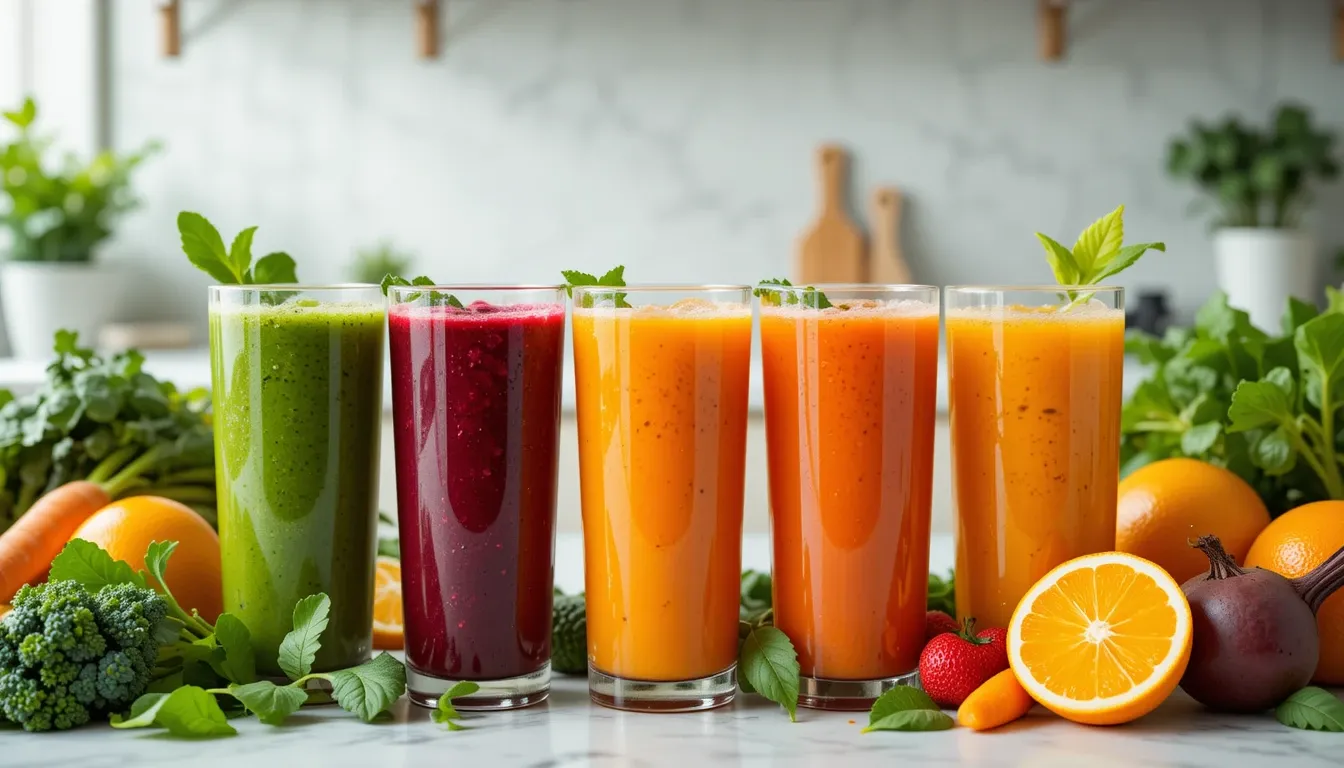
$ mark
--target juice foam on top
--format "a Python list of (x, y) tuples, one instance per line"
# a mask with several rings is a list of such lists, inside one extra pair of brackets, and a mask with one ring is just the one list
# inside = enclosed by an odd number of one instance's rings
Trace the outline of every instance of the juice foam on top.
[(255, 305), (220, 307), (211, 309), (211, 313), (219, 316), (250, 317), (270, 319), (291, 318), (297, 319), (346, 318), (362, 319), (376, 317), (380, 319), (384, 314), (384, 307), (377, 303), (358, 301), (336, 302), (316, 302), (309, 300), (291, 300), (275, 305)]
[(463, 308), (447, 306), (419, 306), (407, 304), (393, 305), (389, 311), (393, 317), (417, 320), (436, 320), (442, 322), (478, 323), (496, 318), (501, 322), (528, 319), (545, 320), (564, 315), (565, 309), (564, 304), (527, 304), (495, 305), (484, 302), (474, 302)]
[(598, 317), (664, 318), (723, 319), (747, 317), (751, 316), (751, 307), (745, 305), (721, 304), (696, 298), (687, 298), (669, 305), (648, 305), (625, 308), (618, 308), (613, 306), (581, 307), (576, 306), (573, 311), (575, 315)]
[(1125, 312), (1095, 299), (1087, 303), (1071, 307), (1066, 311), (1061, 306), (1036, 306), (1016, 305), (985, 307), (974, 307), (948, 308), (947, 313), (948, 320), (988, 322), (1005, 322), (1059, 323), (1078, 322), (1123, 322)]
[(800, 305), (762, 306), (762, 314), (774, 317), (785, 317), (799, 319), (847, 319), (869, 317), (896, 318), (923, 318), (938, 315), (938, 307), (934, 303), (910, 299), (876, 300), (863, 299), (838, 301), (835, 306), (823, 310)]

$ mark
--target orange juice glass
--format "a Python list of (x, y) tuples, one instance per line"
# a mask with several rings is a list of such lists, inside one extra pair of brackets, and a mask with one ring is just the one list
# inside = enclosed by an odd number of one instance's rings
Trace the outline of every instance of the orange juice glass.
[(773, 552), (774, 624), (789, 636), (800, 656), (800, 705), (828, 709), (867, 709), (886, 688), (914, 682), (925, 635), (934, 428), (938, 361), (939, 292), (928, 286), (829, 286), (817, 286), (834, 306), (820, 310), (805, 289), (762, 286), (760, 326), (764, 374)]
[(1041, 286), (1037, 287), (948, 287), (945, 294), (955, 506), (957, 510), (956, 599), (959, 618), (974, 617), (982, 627), (1006, 626), (1024, 593), (1051, 569), (1074, 557), (1115, 549), (1124, 323), (1122, 288)]
[(709, 708), (730, 702), (735, 692), (746, 427), (752, 323), (749, 286), (696, 287), (634, 286), (619, 288), (574, 288), (572, 320), (575, 363), (582, 517), (584, 527), (590, 696), (598, 703), (619, 709), (677, 711)]

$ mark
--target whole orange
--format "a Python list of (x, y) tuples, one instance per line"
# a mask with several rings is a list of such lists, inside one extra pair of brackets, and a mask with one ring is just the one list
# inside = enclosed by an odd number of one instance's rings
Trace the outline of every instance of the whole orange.
[(1209, 570), (1209, 561), (1202, 553), (1189, 545), (1190, 541), (1207, 534), (1217, 535), (1230, 555), (1240, 563), (1257, 536), (1270, 522), (1270, 513), (1253, 488), (1231, 471), (1195, 459), (1176, 458), (1158, 461), (1138, 469), (1119, 483), (1117, 515), (1117, 549), (1156, 562), (1180, 583)]
[[(1297, 578), (1309, 572), (1344, 545), (1344, 501), (1320, 501), (1292, 509), (1275, 520), (1257, 538), (1246, 559), (1246, 565), (1265, 568), (1289, 578)], [(1344, 685), (1344, 589), (1326, 600), (1317, 614), (1318, 629), (1320, 637), (1320, 658), (1313, 682), (1324, 685)]]
[(185, 611), (197, 610), (205, 620), (213, 623), (222, 611), (221, 561), (218, 536), (212, 527), (189, 507), (169, 499), (152, 496), (135, 496), (116, 501), (100, 510), (83, 523), (72, 537), (88, 540), (98, 545), (115, 559), (124, 561), (137, 570), (144, 570), (144, 557), (151, 542), (177, 541), (178, 545), (170, 557), (165, 575), (168, 587)]

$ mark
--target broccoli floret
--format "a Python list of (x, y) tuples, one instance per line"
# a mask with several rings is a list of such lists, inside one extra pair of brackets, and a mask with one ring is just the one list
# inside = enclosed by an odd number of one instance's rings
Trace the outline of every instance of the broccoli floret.
[(151, 589), (125, 584), (108, 586), (94, 594), (75, 581), (59, 581), (21, 589), (14, 599), (13, 610), (0, 621), (0, 715), (30, 731), (71, 728), (109, 712), (125, 710), (149, 686), (158, 652), (156, 630), (169, 611), (165, 599)]

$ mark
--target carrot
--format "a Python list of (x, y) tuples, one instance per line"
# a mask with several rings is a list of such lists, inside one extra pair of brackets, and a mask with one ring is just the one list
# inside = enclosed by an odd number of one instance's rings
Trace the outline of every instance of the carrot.
[(61, 486), (44, 495), (6, 531), (0, 535), (0, 603), (9, 603), (22, 585), (35, 582), (44, 576), (52, 561), (79, 527), (96, 512), (113, 500), (103, 485), (86, 481), (74, 481)]
[(958, 710), (958, 722), (962, 725), (977, 731), (993, 729), (1025, 716), (1035, 702), (1019, 683), (1011, 670), (1004, 670), (988, 680), (970, 694)]

